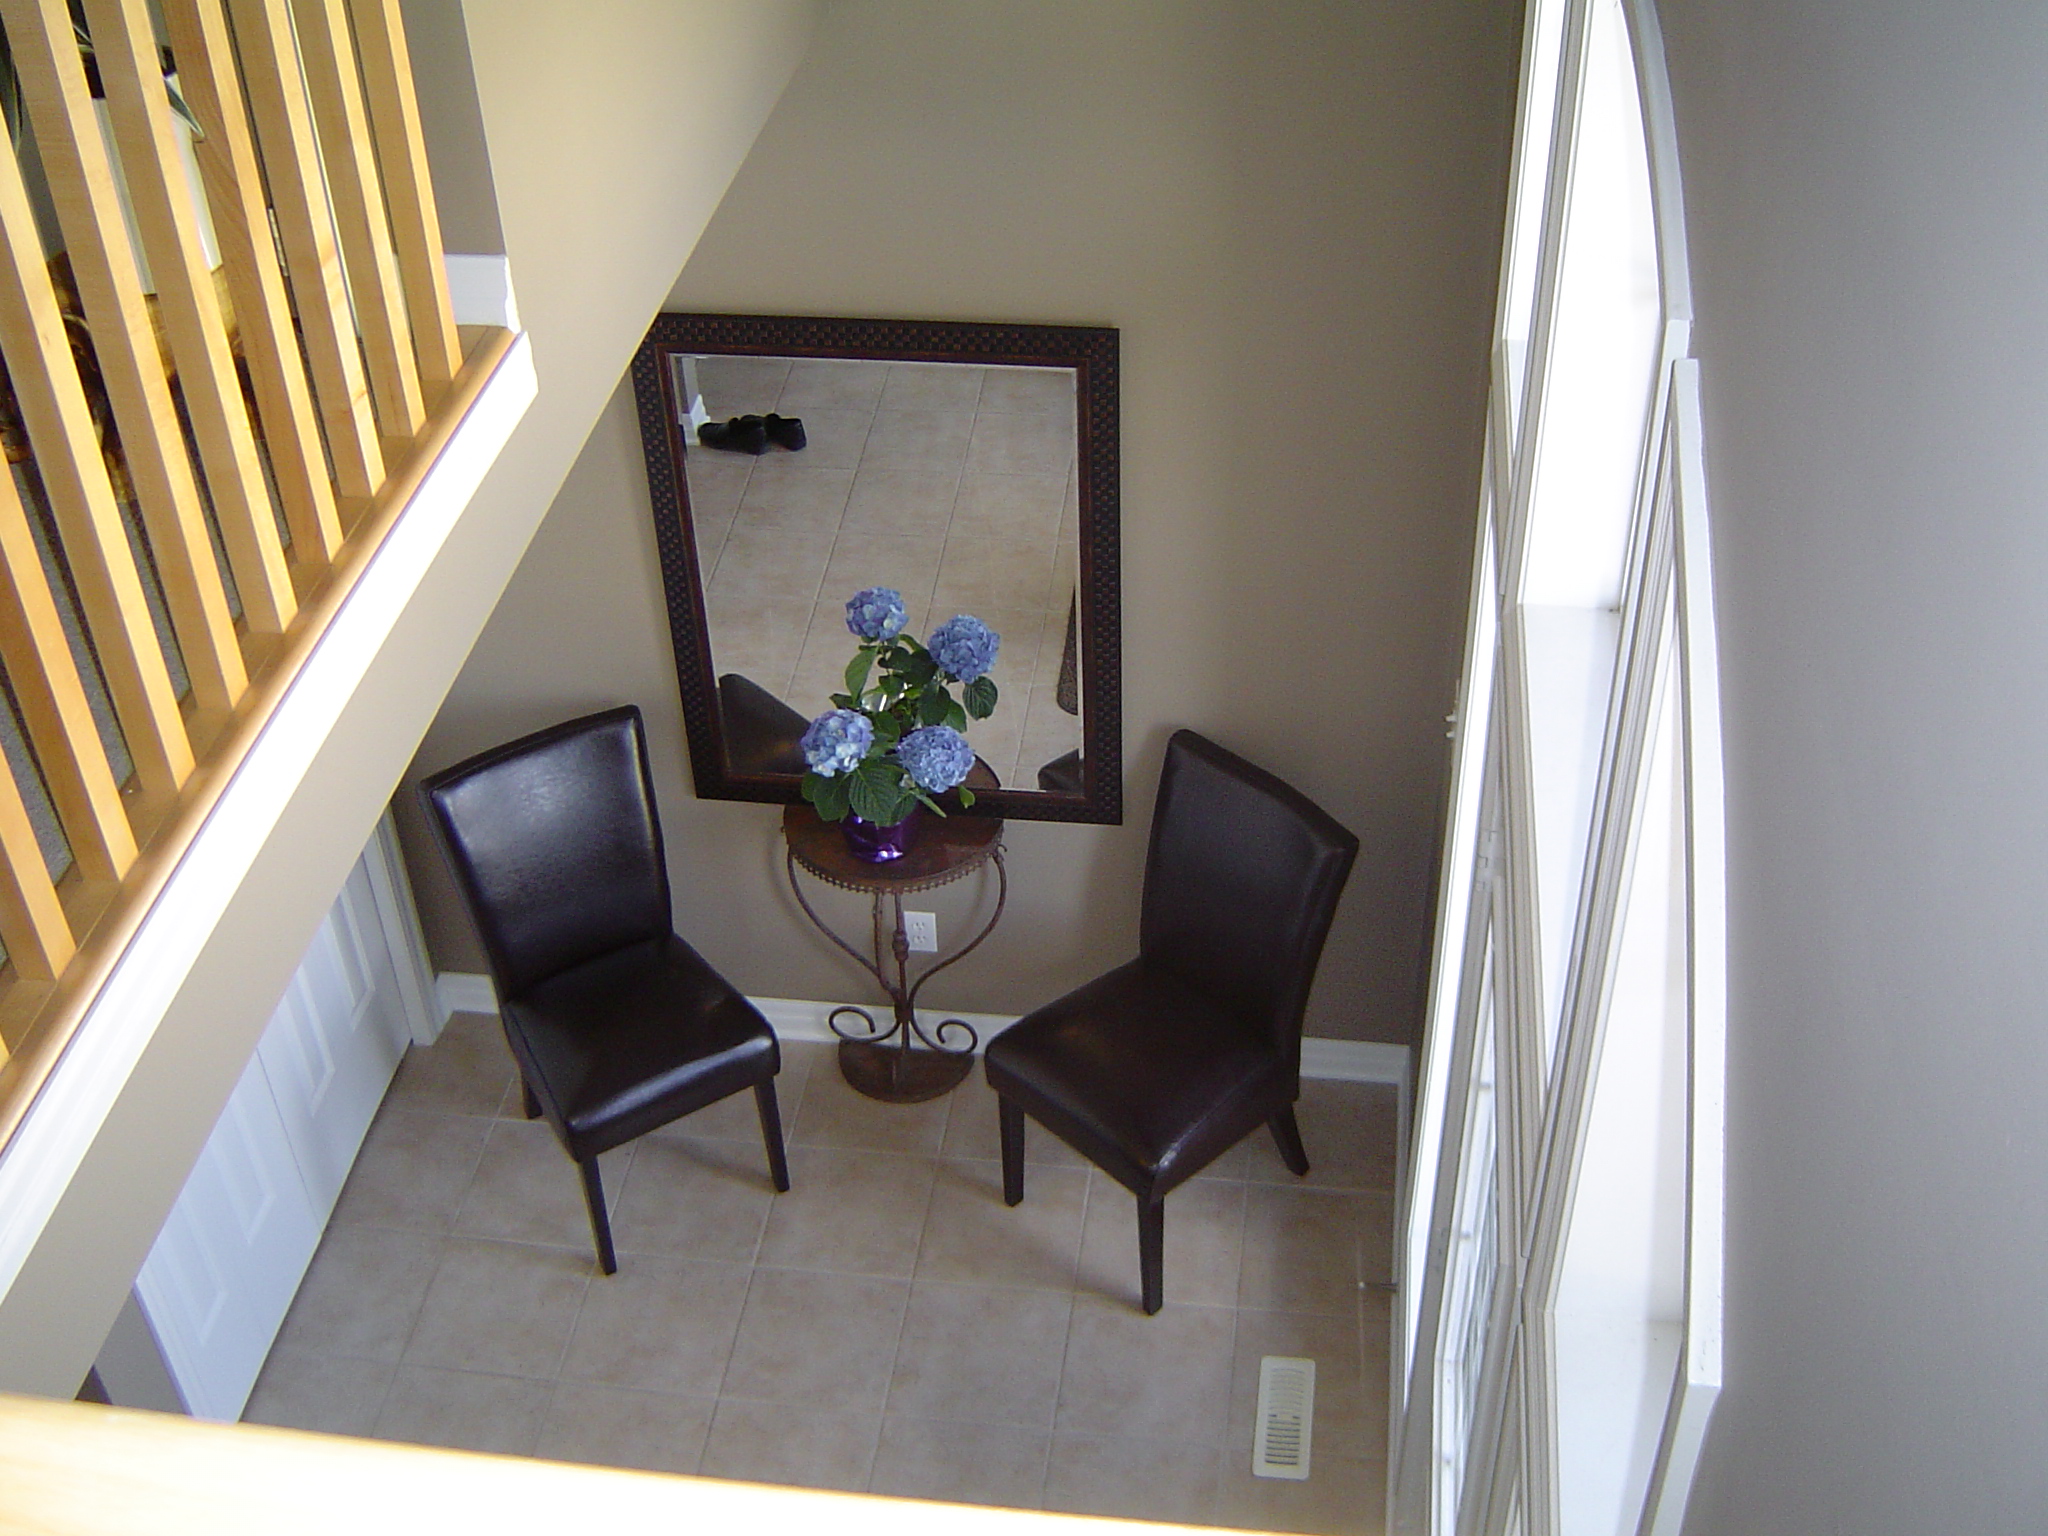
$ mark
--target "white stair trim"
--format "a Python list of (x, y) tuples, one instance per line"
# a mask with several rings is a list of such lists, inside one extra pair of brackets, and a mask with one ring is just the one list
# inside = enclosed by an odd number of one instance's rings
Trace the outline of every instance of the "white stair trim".
[(458, 325), (492, 325), (515, 331), (519, 329), (518, 314), (506, 255), (448, 254), (444, 256), (452, 317)]

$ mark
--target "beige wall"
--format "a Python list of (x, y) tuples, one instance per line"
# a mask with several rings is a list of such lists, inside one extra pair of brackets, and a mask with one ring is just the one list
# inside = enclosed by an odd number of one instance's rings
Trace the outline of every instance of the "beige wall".
[(539, 394), (350, 701), (174, 1001), (19, 1277), (0, 1301), (0, 1389), (71, 1396), (97, 1352), (153, 1239), (319, 920), (338, 890), (637, 339), (803, 50), (815, 8), (750, 0), (584, 0), (576, 6), (494, 3), (470, 7), (469, 34), (506, 244), (540, 375)]
[(1728, 818), (1729, 965), (1726, 1376), (1684, 1529), (1693, 1536), (2038, 1532), (2048, 1509), (2048, 1226), (2041, 1218), (2048, 1153), (2048, 983), (2043, 938), (2048, 905), (2048, 712), (2040, 705), (2048, 662), (2048, 400), (2038, 343), (2048, 327), (2048, 162), (2040, 131), (2048, 10), (2010, 0), (1873, 5), (1854, 0), (1661, 0), (1686, 188), (1718, 597)]
[(425, 140), (431, 148), (430, 170), (445, 251), (464, 254), (504, 254), (504, 239), (474, 76), (461, 0), (401, 0)]
[[(933, 987), (935, 1003), (1018, 1012), (1130, 953), (1152, 783), (1170, 730), (1193, 725), (1293, 780), (1359, 833), (1365, 846), (1327, 953), (1309, 1028), (1328, 1036), (1407, 1041), (1420, 1013), (1449, 710), (1462, 638), (1520, 7), (1511, 0), (1444, 0), (1433, 4), (944, 3), (837, 4), (683, 272), (667, 307), (1106, 324), (1122, 329), (1127, 825), (1114, 829), (1013, 822), (1011, 915), (985, 949)], [(834, 999), (857, 991), (850, 964), (805, 933), (780, 879), (772, 808), (691, 799), (631, 402), (617, 393), (422, 749), (421, 771), (565, 715), (630, 698), (648, 709), (684, 931), (750, 993)], [(435, 866), (415, 859), (441, 964), (481, 968)]]

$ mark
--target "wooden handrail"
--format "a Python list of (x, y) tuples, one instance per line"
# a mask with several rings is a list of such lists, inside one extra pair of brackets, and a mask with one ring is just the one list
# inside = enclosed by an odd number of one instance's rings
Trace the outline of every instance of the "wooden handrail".
[[(0, 1144), (4, 1143), (220, 790), (510, 340), (503, 331), (478, 332), (464, 361), (439, 268), (438, 232), (400, 24), (391, 0), (162, 0), (164, 29), (198, 130), (195, 183), (147, 0), (84, 0), (91, 69), (66, 0), (0, 0), (0, 14), (36, 143), (0, 156), (0, 349), (11, 394), (6, 449), (33, 472), (0, 485), (0, 644), (20, 742), (0, 790)], [(57, 228), (38, 219), (32, 184), (47, 189)]]
[(451, 1531), (560, 1531), (595, 1522), (608, 1529), (696, 1533), (830, 1531), (845, 1536), (1023, 1536), (1027, 1533), (1170, 1533), (1194, 1528), (617, 1470), (249, 1426), (204, 1423), (179, 1416), (0, 1396), (0, 1528), (53, 1536), (264, 1536), (323, 1536), (371, 1529), (390, 1536), (442, 1536)]
[(515, 338), (511, 332), (491, 327), (479, 334), (442, 408), (434, 414), (405, 463), (345, 542), (328, 581), (305, 602), (277, 657), (259, 674), (244, 701), (122, 883), (119, 898), (96, 923), (56, 985), (42, 989), (16, 983), (25, 1000), (17, 1004), (12, 991), (0, 998), (0, 1037), (13, 1033), (12, 1054), (0, 1059), (0, 1148), (5, 1146), (58, 1061), (85, 1012), (268, 721), (457, 426), (494, 373)]

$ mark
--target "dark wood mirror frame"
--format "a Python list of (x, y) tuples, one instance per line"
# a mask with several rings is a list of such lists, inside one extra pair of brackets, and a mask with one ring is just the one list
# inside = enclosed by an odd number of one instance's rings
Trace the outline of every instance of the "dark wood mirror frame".
[(972, 814), (1021, 819), (1117, 824), (1122, 822), (1119, 501), (1119, 333), (1112, 328), (741, 315), (660, 313), (633, 360), (632, 375), (646, 459), (652, 510), (695, 788), (699, 798), (780, 803), (800, 801), (800, 778), (795, 774), (739, 771), (730, 764), (711, 647), (704, 585), (689, 505), (682, 432), (670, 357), (718, 355), (952, 363), (1073, 369), (1076, 380), (1082, 791), (1077, 795), (1007, 787), (982, 793)]

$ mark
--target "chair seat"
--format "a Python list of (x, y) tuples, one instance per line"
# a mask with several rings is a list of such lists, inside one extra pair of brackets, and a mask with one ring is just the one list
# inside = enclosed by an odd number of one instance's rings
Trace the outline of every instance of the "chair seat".
[(1267, 1038), (1208, 999), (1138, 959), (1023, 1017), (988, 1044), (985, 1069), (992, 1086), (1143, 1199), (1157, 1198), (1189, 1177), (1295, 1099), (1295, 1074)]
[(770, 1077), (780, 1067), (777, 1040), (767, 1020), (682, 939), (672, 935), (627, 946), (550, 978), (501, 1006), (507, 1029), (531, 1088), (574, 1158), (588, 1158)]

